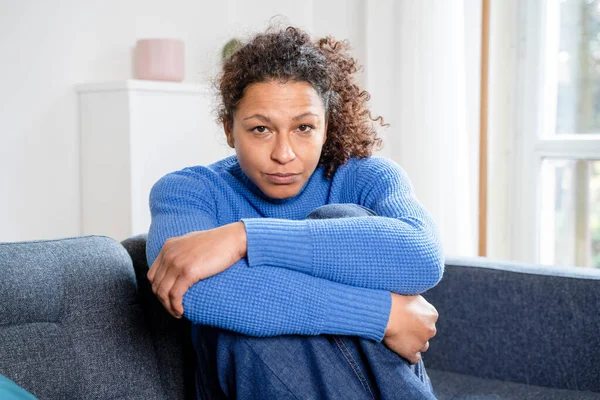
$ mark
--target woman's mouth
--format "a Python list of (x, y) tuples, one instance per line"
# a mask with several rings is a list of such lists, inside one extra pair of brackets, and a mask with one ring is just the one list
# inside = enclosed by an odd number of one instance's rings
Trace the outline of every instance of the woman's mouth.
[(275, 173), (271, 174), (267, 173), (265, 175), (268, 181), (273, 184), (280, 185), (288, 185), (297, 182), (300, 178), (302, 174), (296, 173), (298, 174), (292, 173)]

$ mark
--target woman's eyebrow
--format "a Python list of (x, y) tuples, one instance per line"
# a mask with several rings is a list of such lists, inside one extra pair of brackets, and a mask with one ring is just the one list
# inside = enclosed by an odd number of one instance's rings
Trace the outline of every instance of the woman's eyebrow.
[(299, 115), (292, 118), (295, 121), (299, 120), (307, 116), (313, 116), (318, 118), (318, 115), (314, 113), (310, 112), (306, 112), (304, 113)]
[(250, 120), (248, 119), (256, 118), (268, 123), (271, 123), (271, 119), (268, 117), (264, 115), (260, 114), (255, 114), (253, 115), (243, 119), (243, 121)]
[[(264, 115), (260, 114), (254, 114), (250, 116), (243, 119), (243, 121), (250, 120), (248, 119), (256, 118), (268, 123), (272, 122), (270, 118)], [(297, 121), (305, 117), (309, 116), (313, 116), (318, 118), (318, 115), (314, 113), (310, 112), (306, 112), (292, 118), (292, 120)]]

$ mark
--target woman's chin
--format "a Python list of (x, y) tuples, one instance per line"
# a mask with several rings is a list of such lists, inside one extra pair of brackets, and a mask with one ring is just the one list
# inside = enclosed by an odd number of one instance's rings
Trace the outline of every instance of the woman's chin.
[(268, 197), (274, 199), (282, 200), (294, 197), (300, 192), (301, 186), (296, 184), (284, 185), (273, 185), (271, 184), (266, 187), (260, 188), (263, 193)]

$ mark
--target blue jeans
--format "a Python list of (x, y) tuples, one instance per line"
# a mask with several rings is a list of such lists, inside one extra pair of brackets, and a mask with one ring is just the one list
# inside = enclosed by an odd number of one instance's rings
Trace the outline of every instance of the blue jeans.
[[(243, 400), (300, 399), (435, 399), (430, 382), (422, 362), (412, 365), (381, 343), (359, 337), (331, 335), (307, 336), (291, 335), (261, 338), (247, 336), (230, 331), (207, 326), (195, 325), (193, 331), (197, 360), (196, 386), (199, 399), (238, 399)], [(326, 205), (315, 210), (306, 218), (313, 219), (359, 217), (376, 215), (373, 211), (357, 205), (345, 204), (341, 205)]]

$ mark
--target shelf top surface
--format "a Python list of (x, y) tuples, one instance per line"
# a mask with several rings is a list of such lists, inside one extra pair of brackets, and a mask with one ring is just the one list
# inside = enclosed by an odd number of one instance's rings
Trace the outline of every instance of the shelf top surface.
[(85, 93), (109, 91), (144, 91), (167, 92), (181, 92), (209, 94), (210, 90), (209, 86), (205, 84), (191, 83), (184, 83), (157, 81), (133, 80), (125, 80), (121, 81), (99, 82), (78, 84), (75, 87), (77, 93)]

